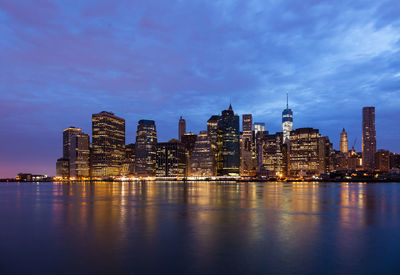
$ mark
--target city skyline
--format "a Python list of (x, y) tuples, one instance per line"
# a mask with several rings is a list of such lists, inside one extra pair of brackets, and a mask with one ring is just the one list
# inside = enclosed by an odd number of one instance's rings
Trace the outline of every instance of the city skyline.
[(0, 132), (0, 177), (11, 177), (20, 172), (55, 174), (54, 160), (62, 156), (60, 145), (61, 131), (72, 125), (81, 129), (92, 137), (90, 116), (101, 111), (111, 111), (126, 120), (126, 144), (134, 142), (137, 123), (140, 119), (156, 120), (158, 140), (165, 141), (177, 137), (177, 121), (181, 115), (186, 121), (186, 130), (197, 134), (206, 128), (206, 119), (227, 107), (231, 101), (237, 115), (252, 114), (254, 122), (265, 122), (267, 130), (273, 133), (281, 130), (281, 114), (285, 104), (287, 90), (290, 95), (290, 107), (294, 113), (293, 129), (308, 127), (319, 129), (338, 148), (341, 129), (346, 128), (350, 148), (357, 137), (356, 150), (361, 151), (362, 116), (360, 111), (363, 106), (376, 106), (377, 148), (400, 153), (400, 129), (396, 127), (399, 105), (400, 69), (398, 63), (400, 18), (392, 7), (396, 7), (396, 1), (382, 1), (375, 3), (337, 1), (318, 3), (311, 1), (296, 3), (283, 2), (263, 5), (256, 1), (241, 3), (226, 1), (215, 3), (188, 3), (176, 2), (170, 5), (157, 1), (112, 3), (101, 1), (83, 3), (73, 7), (66, 1), (27, 1), (22, 4), (15, 1), (0, 2), (0, 61), (0, 122), (5, 130)]

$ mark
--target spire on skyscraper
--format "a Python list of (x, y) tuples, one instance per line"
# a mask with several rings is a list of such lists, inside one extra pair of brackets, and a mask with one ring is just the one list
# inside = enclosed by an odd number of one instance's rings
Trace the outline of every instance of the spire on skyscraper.
[(289, 109), (288, 102), (288, 91), (287, 94), (287, 109)]
[(231, 104), (229, 105), (229, 109), (227, 110), (232, 111), (233, 111)]

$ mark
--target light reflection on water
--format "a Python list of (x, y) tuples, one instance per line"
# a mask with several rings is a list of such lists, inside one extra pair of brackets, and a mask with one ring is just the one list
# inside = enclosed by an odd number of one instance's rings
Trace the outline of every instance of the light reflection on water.
[(322, 184), (304, 183), (214, 183), (138, 182), (134, 183), (107, 183), (85, 184), (42, 183), (0, 184), (0, 216), (2, 223), (0, 230), (0, 271), (7, 273), (93, 273), (173, 273), (219, 274), (224, 273), (238, 274), (293, 273), (385, 273), (398, 273), (400, 266), (397, 262), (397, 255), (400, 248), (399, 184), (327, 183)]

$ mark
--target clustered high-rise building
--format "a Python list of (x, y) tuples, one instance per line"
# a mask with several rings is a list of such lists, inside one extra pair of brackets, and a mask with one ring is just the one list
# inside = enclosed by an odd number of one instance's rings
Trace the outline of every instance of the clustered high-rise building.
[(63, 131), (63, 156), (56, 162), (57, 176), (66, 179), (111, 178), (123, 176), (150, 177), (212, 177), (216, 176), (227, 177), (235, 176), (250, 177), (258, 176), (271, 178), (292, 177), (290, 178), (319, 176), (333, 171), (348, 170), (358, 170), (388, 172), (393, 165), (400, 169), (400, 157), (385, 150), (376, 151), (375, 107), (363, 107), (362, 136), (362, 153), (355, 152), (354, 146), (350, 151), (347, 132), (343, 129), (341, 133), (339, 150), (334, 150), (329, 138), (320, 134), (319, 129), (307, 128), (293, 129), (293, 113), (287, 101), (286, 106), (282, 113), (282, 132), (270, 133), (265, 129), (265, 123), (253, 122), (253, 116), (249, 114), (242, 114), (242, 132), (239, 126), (239, 116), (235, 114), (231, 105), (219, 115), (212, 115), (207, 122), (207, 130), (201, 131), (198, 135), (186, 132), (186, 122), (181, 116), (178, 123), (178, 138), (165, 142), (158, 142), (155, 120), (142, 120), (138, 121), (135, 143), (125, 144), (125, 120), (110, 112), (102, 112), (92, 115), (92, 139), (79, 128), (69, 127)]

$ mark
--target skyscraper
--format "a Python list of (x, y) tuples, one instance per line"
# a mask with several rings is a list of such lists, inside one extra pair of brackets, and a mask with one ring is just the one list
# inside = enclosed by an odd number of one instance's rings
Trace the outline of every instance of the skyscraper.
[(182, 117), (182, 115), (179, 120), (178, 131), (178, 135), (179, 141), (182, 141), (182, 137), (186, 132), (186, 122)]
[(190, 164), (191, 164), (191, 176), (199, 177), (214, 176), (214, 160), (213, 153), (210, 142), (209, 143), (207, 131), (201, 131), (197, 137), (194, 148), (193, 152), (192, 152)]
[(184, 145), (176, 139), (173, 139), (168, 142), (157, 143), (156, 148), (157, 146), (156, 163), (156, 176), (161, 177), (174, 177), (181, 176), (181, 177), (185, 176), (186, 164), (186, 158)]
[(63, 158), (69, 160), (70, 158), (70, 149), (71, 145), (72, 137), (77, 134), (82, 133), (82, 129), (71, 126), (72, 127), (69, 127), (64, 130), (63, 131)]
[(136, 142), (135, 169), (137, 176), (155, 176), (156, 168), (156, 155), (157, 135), (155, 122), (152, 120), (141, 120), (138, 122), (137, 131)]
[(220, 116), (216, 115), (214, 115), (210, 117), (210, 118), (207, 122), (207, 133), (209, 142), (210, 142), (213, 153), (214, 159), (214, 165), (215, 165), (214, 169), (214, 174), (216, 174), (217, 173), (216, 168), (218, 152), (217, 144), (218, 128), (218, 122), (220, 118)]
[(193, 133), (186, 133), (182, 136), (182, 140), (181, 141), (184, 146), (185, 150), (186, 160), (186, 167), (185, 176), (190, 176), (190, 171), (191, 171), (190, 167), (191, 155), (193, 151), (195, 144), (195, 143), (197, 139), (197, 135)]
[(315, 175), (326, 172), (330, 164), (329, 160), (331, 148), (331, 144), (328, 137), (321, 137), (318, 129), (308, 128), (300, 128), (293, 131), (290, 136), (289, 168), (290, 174), (294, 176), (303, 175), (301, 176), (310, 175)]
[(375, 167), (376, 140), (375, 121), (375, 107), (364, 107), (363, 110), (362, 133), (362, 156), (363, 166), (365, 170), (373, 170)]
[(243, 132), (240, 139), (240, 174), (246, 176), (254, 176), (256, 172), (256, 154), (254, 144), (252, 126), (253, 128), (252, 115), (250, 114), (243, 114), (242, 117), (242, 122)]
[(111, 112), (106, 112), (104, 111), (97, 114), (92, 114), (92, 173), (94, 177), (107, 177), (120, 175), (121, 171), (122, 163), (125, 157), (125, 120), (115, 115)]
[(286, 108), (282, 113), (282, 126), (283, 138), (283, 142), (286, 143), (290, 142), (289, 136), (290, 138), (290, 133), (293, 129), (293, 113), (291, 109), (289, 109), (288, 102), (288, 93), (287, 96), (287, 103)]
[(343, 129), (340, 136), (340, 152), (344, 154), (347, 154), (348, 152), (348, 141), (347, 134), (344, 128)]
[(69, 173), (71, 178), (78, 179), (89, 177), (89, 171), (90, 165), (89, 161), (90, 153), (90, 138), (88, 134), (82, 132), (72, 136), (70, 148), (69, 169)]
[(234, 176), (239, 175), (240, 159), (239, 132), (239, 116), (235, 115), (232, 109), (232, 106), (230, 105), (228, 110), (224, 110), (218, 121), (218, 125), (217, 146), (218, 150), (217, 163), (217, 171), (218, 175), (225, 176)]

